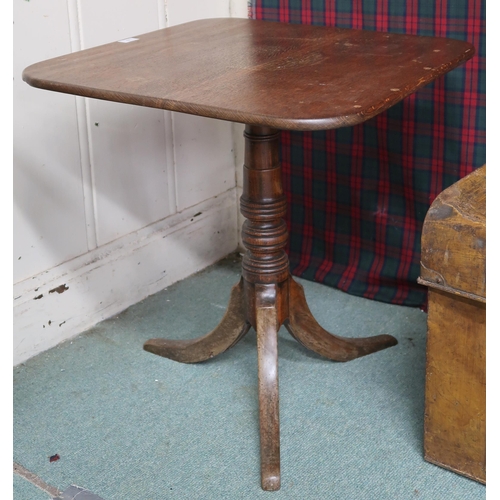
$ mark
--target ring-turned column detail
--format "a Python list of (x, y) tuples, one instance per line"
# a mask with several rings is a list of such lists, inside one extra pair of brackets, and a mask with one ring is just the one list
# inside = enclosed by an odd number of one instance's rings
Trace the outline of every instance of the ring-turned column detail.
[(279, 132), (275, 129), (247, 125), (245, 132), (245, 157), (243, 193), (240, 200), (240, 211), (246, 219), (242, 231), (242, 240), (247, 251), (243, 257), (242, 268), (242, 276), (247, 282), (267, 284), (287, 281), (289, 270), (288, 257), (284, 250), (288, 237), (287, 227), (283, 218), (286, 213), (286, 199), (282, 189), (281, 176), (281, 169), (279, 161)]

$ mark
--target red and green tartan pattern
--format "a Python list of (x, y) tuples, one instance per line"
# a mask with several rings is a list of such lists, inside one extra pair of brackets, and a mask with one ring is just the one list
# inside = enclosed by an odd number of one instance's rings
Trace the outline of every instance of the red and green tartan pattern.
[(288, 202), (287, 223), (291, 235), (287, 250), (293, 275), (338, 288), (351, 294), (390, 303), (425, 307), (427, 290), (416, 283), (420, 270), (420, 238), (423, 221), (430, 204), (441, 191), (485, 163), (485, 0), (253, 0), (250, 9), (252, 17), (263, 20), (320, 25), (454, 38), (468, 41), (476, 47), (476, 54), (472, 59), (379, 115), (358, 126), (320, 132), (281, 132), (281, 155), (284, 187)]

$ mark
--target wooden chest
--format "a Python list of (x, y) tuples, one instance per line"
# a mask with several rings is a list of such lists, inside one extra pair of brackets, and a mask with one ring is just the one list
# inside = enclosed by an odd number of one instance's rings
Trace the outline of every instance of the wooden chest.
[(429, 287), (427, 356), (425, 401), (424, 450), (426, 460), (481, 482), (486, 483), (486, 374), (485, 370), (486, 326), (486, 167), (483, 166), (442, 192), (430, 207), (423, 225), (422, 240), (421, 275), (418, 281)]

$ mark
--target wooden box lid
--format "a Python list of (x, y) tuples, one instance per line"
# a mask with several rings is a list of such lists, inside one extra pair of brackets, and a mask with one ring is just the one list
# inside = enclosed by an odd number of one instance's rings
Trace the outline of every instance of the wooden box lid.
[(421, 275), (417, 282), (430, 287), (440, 289), (486, 303), (486, 164), (441, 192), (431, 205), (424, 221), (421, 242)]

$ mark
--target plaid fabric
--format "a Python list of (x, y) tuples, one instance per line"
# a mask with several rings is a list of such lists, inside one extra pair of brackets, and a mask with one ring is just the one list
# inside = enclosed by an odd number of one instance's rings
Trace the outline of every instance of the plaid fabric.
[(432, 201), (441, 191), (485, 162), (485, 0), (253, 0), (250, 10), (252, 17), (265, 20), (446, 37), (467, 40), (475, 46), (476, 54), (471, 60), (374, 118), (358, 126), (313, 133), (282, 132), (281, 154), (284, 186), (289, 205), (287, 220), (290, 233), (288, 250), (292, 274), (338, 288), (352, 294), (390, 303), (426, 307), (426, 288), (415, 283), (420, 271), (420, 237), (423, 220)]

